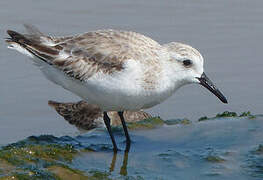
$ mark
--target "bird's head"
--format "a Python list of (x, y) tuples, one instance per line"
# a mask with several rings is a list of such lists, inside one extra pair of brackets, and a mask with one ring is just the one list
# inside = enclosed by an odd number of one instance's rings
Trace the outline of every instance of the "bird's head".
[(183, 84), (196, 83), (200, 84), (205, 87), (220, 99), (223, 103), (227, 103), (227, 99), (224, 96), (206, 75), (204, 72), (203, 65), (204, 60), (203, 59), (202, 55), (197, 50), (190, 46), (185, 44), (174, 42), (171, 43), (163, 45), (166, 48), (169, 53), (170, 58), (169, 59), (169, 67), (170, 65), (174, 74), (173, 77), (175, 78), (176, 82), (180, 82), (182, 86)]

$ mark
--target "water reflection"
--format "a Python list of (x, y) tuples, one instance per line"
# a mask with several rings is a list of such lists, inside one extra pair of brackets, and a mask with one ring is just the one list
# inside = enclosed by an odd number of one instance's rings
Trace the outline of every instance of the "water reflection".
[(123, 162), (121, 167), (120, 172), (121, 175), (125, 175), (126, 177), (127, 173), (127, 169), (128, 159), (129, 152), (126, 150), (124, 154)]
[[(125, 150), (123, 157), (123, 159), (119, 174), (125, 176), (129, 175), (128, 174), (127, 168), (128, 162), (129, 151), (127, 151)], [(114, 152), (112, 157), (112, 161), (111, 162), (109, 171), (112, 172), (115, 170), (115, 166), (117, 157), (117, 153), (115, 152)]]

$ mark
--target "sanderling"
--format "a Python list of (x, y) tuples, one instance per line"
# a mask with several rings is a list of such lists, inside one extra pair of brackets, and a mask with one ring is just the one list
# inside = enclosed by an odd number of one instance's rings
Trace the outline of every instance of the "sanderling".
[[(65, 120), (71, 124), (76, 126), (80, 131), (87, 130), (91, 130), (98, 127), (102, 127), (104, 126), (103, 115), (103, 111), (96, 105), (90, 104), (85, 101), (81, 100), (83, 101), (75, 102), (65, 103), (53, 101), (48, 101), (49, 106), (50, 106), (55, 109), (58, 114), (62, 116)], [(139, 111), (124, 111), (123, 114), (124, 117), (126, 122), (136, 122), (153, 117), (151, 115), (141, 110)], [(111, 126), (116, 126), (121, 125), (121, 120), (116, 111), (109, 111), (107, 113), (111, 120)]]
[(185, 44), (174, 42), (162, 45), (150, 38), (135, 32), (115, 30), (110, 29), (93, 31), (78, 35), (63, 37), (46, 36), (34, 27), (25, 24), (28, 34), (21, 34), (11, 30), (6, 31), (11, 36), (5, 40), (10, 48), (32, 57), (33, 61), (41, 70), (47, 78), (53, 82), (74, 93), (90, 103), (98, 105), (103, 112), (103, 119), (112, 141), (114, 152), (118, 150), (114, 137), (111, 130), (110, 119), (106, 112), (111, 111), (117, 111), (122, 123), (126, 138), (126, 151), (129, 151), (131, 141), (127, 129), (123, 115), (123, 110), (137, 110), (150, 108), (162, 102), (173, 94), (177, 89), (186, 84), (195, 83), (201, 84), (218, 97), (223, 103), (227, 103), (226, 99), (223, 95), (208, 78), (204, 72), (203, 67), (203, 57), (197, 50), (190, 46)]

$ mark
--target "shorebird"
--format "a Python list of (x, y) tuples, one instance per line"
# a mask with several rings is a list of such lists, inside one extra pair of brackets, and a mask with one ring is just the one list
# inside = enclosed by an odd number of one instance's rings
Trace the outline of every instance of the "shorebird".
[[(62, 116), (65, 120), (71, 124), (76, 126), (79, 130), (91, 130), (98, 127), (102, 127), (104, 126), (103, 117), (103, 111), (96, 105), (90, 104), (83, 100), (78, 102), (65, 103), (53, 101), (48, 101), (49, 106), (50, 106), (55, 109), (58, 114)], [(151, 115), (143, 111), (124, 111), (123, 114), (124, 118), (126, 122), (137, 122), (146, 119), (153, 117)], [(121, 120), (116, 111), (110, 111), (106, 113), (108, 114), (108, 115), (111, 120), (111, 126), (116, 126), (121, 125)]]
[(84, 100), (88, 100), (90, 103), (98, 105), (103, 112), (103, 119), (112, 141), (114, 153), (118, 150), (114, 137), (111, 130), (110, 119), (106, 112), (111, 111), (117, 111), (120, 117), (126, 138), (126, 151), (129, 151), (131, 140), (125, 122), (123, 115), (123, 110), (137, 110), (150, 108), (162, 102), (172, 95), (177, 89), (187, 84), (194, 83), (200, 84), (205, 87), (220, 99), (223, 103), (227, 103), (227, 99), (223, 95), (206, 75), (203, 68), (203, 57), (196, 49), (188, 45), (182, 43), (174, 42), (162, 45), (150, 38), (141, 34), (135, 32), (109, 29), (93, 31), (78, 35), (62, 37), (55, 37), (46, 35), (42, 33), (36, 28), (26, 24), (27, 34), (23, 34), (10, 30), (7, 31), (10, 37), (6, 39), (9, 48), (14, 49), (32, 58), (34, 63), (39, 66), (41, 70), (48, 79), (79, 96)]

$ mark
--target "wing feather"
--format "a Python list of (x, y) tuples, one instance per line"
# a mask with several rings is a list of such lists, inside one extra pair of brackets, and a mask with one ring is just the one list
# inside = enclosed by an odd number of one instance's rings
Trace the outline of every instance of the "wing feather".
[(110, 30), (102, 30), (85, 33), (80, 35), (64, 37), (52, 37), (43, 35), (40, 31), (33, 27), (26, 25), (26, 29), (31, 34), (27, 35), (22, 35), (13, 31), (8, 31), (8, 33), (12, 38), (8, 41), (17, 43), (34, 55), (61, 70), (69, 76), (82, 81), (86, 80), (99, 71), (110, 74), (117, 71), (121, 71), (124, 67), (123, 65), (126, 60), (134, 60), (142, 63), (157, 62), (159, 61), (159, 53), (162, 48), (162, 46), (150, 38), (135, 32)]

